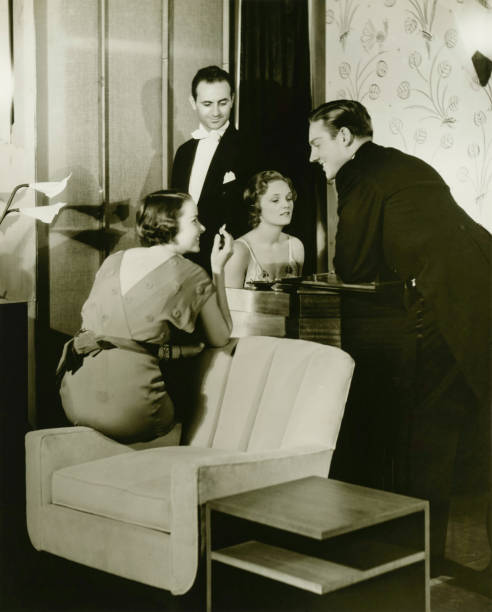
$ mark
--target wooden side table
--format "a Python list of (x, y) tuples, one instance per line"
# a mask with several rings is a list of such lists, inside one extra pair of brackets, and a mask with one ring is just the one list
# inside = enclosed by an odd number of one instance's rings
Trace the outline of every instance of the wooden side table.
[[(284, 584), (291, 593), (277, 610), (288, 608), (286, 602), (292, 600), (293, 588), (315, 594), (301, 609), (346, 610), (430, 611), (429, 572), (429, 524), (428, 505), (426, 501), (319, 477), (310, 477), (211, 501), (206, 506), (207, 580), (207, 612), (212, 611), (212, 564), (222, 564)], [(236, 611), (237, 602), (228, 600), (226, 612)], [(253, 587), (256, 597), (261, 595), (261, 587)], [(220, 589), (227, 588), (227, 581), (221, 583)], [(222, 541), (219, 548), (214, 547), (216, 540)]]

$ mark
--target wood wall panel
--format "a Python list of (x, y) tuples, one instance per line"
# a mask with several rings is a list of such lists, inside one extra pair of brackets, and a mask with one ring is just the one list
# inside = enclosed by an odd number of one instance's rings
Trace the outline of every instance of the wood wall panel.
[(37, 47), (37, 81), (38, 85), (37, 108), (37, 178), (42, 181), (57, 180), (72, 172), (67, 189), (58, 199), (69, 203), (69, 207), (63, 210), (48, 232), (42, 227), (39, 232), (40, 252), (38, 266), (41, 316), (46, 315), (50, 329), (57, 333), (72, 334), (80, 325), (80, 309), (89, 291), (95, 271), (100, 263), (99, 236), (101, 204), (101, 181), (99, 165), (98, 86), (99, 71), (98, 56), (98, 0), (38, 0), (35, 4)]
[[(163, 21), (163, 0), (110, 0), (108, 4), (107, 31), (108, 67), (107, 72), (108, 110), (109, 201), (108, 220), (113, 231), (122, 232), (121, 237), (112, 250), (135, 245), (134, 228), (135, 213), (142, 198), (152, 191), (166, 186), (163, 180), (163, 145), (166, 141), (167, 125), (163, 125), (162, 92), (163, 60), (167, 54), (167, 32), (162, 30), (168, 26)], [(125, 209), (129, 209), (127, 219), (119, 218), (125, 214)]]
[(170, 55), (170, 95), (172, 130), (170, 145), (171, 155), (175, 152), (178, 146), (190, 138), (190, 134), (197, 126), (196, 116), (188, 101), (191, 91), (191, 80), (199, 68), (213, 64), (221, 66), (223, 49), (223, 0), (170, 0), (170, 43), (172, 51)]

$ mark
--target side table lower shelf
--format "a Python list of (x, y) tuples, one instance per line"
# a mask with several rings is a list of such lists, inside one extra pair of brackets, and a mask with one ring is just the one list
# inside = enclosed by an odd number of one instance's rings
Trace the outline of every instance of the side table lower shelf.
[[(321, 595), (364, 581), (405, 566), (425, 560), (425, 552), (407, 552), (401, 550), (401, 556), (396, 560), (380, 564), (367, 570), (361, 570), (323, 559), (306, 555), (255, 541), (249, 541), (210, 553), (212, 561), (216, 561), (308, 591)], [(363, 545), (360, 552), (364, 552)]]

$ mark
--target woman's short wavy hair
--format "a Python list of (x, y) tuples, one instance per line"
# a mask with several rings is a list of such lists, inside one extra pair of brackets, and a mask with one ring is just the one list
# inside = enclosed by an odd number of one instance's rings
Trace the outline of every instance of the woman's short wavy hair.
[(179, 229), (179, 218), (182, 206), (185, 201), (192, 198), (189, 194), (173, 189), (161, 190), (149, 194), (145, 197), (136, 214), (136, 230), (141, 244), (148, 247), (160, 244), (167, 244), (172, 242), (177, 234)]
[(266, 193), (269, 183), (273, 181), (280, 180), (286, 183), (291, 191), (293, 203), (296, 201), (297, 195), (292, 183), (291, 179), (274, 170), (266, 170), (257, 173), (251, 178), (243, 194), (243, 198), (248, 207), (249, 219), (249, 224), (252, 229), (259, 225), (261, 216), (260, 197)]

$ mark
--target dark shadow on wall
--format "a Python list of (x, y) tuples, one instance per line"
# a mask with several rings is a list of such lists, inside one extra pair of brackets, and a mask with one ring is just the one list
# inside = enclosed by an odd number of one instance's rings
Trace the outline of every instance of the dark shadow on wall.
[(128, 198), (119, 202), (112, 202), (107, 205), (103, 203), (99, 205), (68, 205), (64, 207), (64, 211), (70, 210), (78, 212), (91, 217), (96, 220), (102, 220), (106, 218), (111, 224), (114, 221), (123, 221), (128, 218), (130, 209)]
[(112, 252), (115, 247), (118, 243), (120, 239), (125, 233), (124, 231), (108, 228), (109, 229), (100, 228), (102, 229), (86, 230), (61, 230), (59, 233), (64, 235), (73, 240), (75, 240), (104, 252)]

